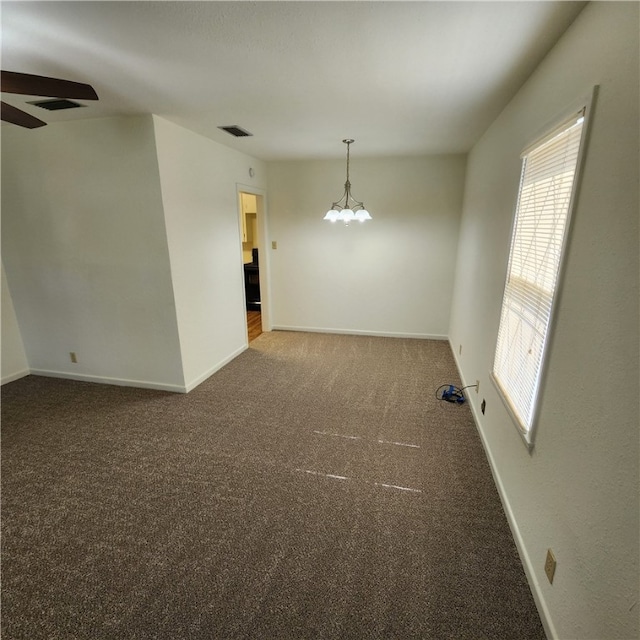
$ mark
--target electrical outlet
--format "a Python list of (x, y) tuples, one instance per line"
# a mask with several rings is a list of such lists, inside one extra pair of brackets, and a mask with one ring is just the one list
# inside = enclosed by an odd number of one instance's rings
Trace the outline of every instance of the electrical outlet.
[(475, 389), (477, 394), (479, 393), (480, 383), (480, 381), (478, 380), (476, 380), (476, 384)]
[(277, 250), (277, 241), (272, 241), (271, 246), (272, 246), (272, 250)]
[(556, 560), (554, 555), (551, 549), (548, 549), (545, 564), (545, 572), (550, 583), (552, 584), (556, 568)]
[(75, 352), (70, 352), (70, 359), (72, 363), (77, 363), (77, 357)]
[(462, 344), (460, 344), (459, 347), (459, 355), (463, 354), (462, 353)]
[(483, 399), (481, 405), (481, 411), (484, 416), (485, 413), (486, 405), (486, 401), (487, 400)]

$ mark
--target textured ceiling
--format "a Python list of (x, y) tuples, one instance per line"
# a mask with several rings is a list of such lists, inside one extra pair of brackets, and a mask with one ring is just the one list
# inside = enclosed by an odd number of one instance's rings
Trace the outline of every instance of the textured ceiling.
[[(356, 2), (2, 2), (2, 69), (59, 77), (93, 84), (101, 100), (84, 109), (48, 113), (25, 103), (34, 97), (3, 94), (3, 99), (49, 122), (122, 114), (155, 113), (226, 145), (264, 159), (343, 157), (345, 137), (355, 138), (354, 151), (363, 156), (467, 152), (583, 8), (585, 2)], [(216, 127), (235, 124), (251, 131), (254, 137), (235, 139)]]

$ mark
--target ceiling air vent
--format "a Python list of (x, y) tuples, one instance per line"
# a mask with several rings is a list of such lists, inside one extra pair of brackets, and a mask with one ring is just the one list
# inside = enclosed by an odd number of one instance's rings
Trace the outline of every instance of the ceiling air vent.
[(30, 102), (28, 103), (42, 108), (50, 111), (83, 107), (84, 105), (65, 99), (50, 99), (48, 100), (43, 100)]
[(228, 126), (219, 126), (218, 128), (236, 137), (243, 137), (252, 136), (253, 134), (243, 129), (237, 125), (230, 125)]

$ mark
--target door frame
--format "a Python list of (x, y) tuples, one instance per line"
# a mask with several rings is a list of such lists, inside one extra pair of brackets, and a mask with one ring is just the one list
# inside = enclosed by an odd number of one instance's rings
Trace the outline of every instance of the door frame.
[[(241, 193), (248, 193), (256, 196), (257, 211), (256, 216), (256, 223), (259, 272), (260, 276), (261, 318), (263, 332), (272, 331), (270, 301), (271, 297), (270, 280), (270, 267), (269, 252), (267, 251), (269, 235), (268, 233), (267, 198), (266, 190), (253, 186), (241, 183), (236, 183), (236, 198), (238, 210), (238, 239), (242, 257), (242, 204)], [(244, 292), (244, 272), (242, 279)], [(243, 306), (245, 302), (245, 295), (243, 295)]]

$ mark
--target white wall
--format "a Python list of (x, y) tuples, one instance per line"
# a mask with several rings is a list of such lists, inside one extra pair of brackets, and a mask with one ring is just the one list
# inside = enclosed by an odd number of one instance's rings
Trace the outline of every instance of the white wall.
[[(171, 265), (171, 271), (186, 386), (187, 391), (206, 378), (247, 347), (246, 315), (243, 282), (243, 266), (237, 183), (247, 183), (260, 189), (265, 186), (265, 170), (262, 162), (214, 142), (154, 115), (157, 152)], [(249, 175), (249, 168), (254, 169), (254, 178)]]
[(365, 223), (330, 223), (322, 219), (332, 202), (341, 196), (345, 179), (345, 160), (273, 162), (268, 164), (270, 241), (277, 241), (277, 250), (269, 249), (271, 264), (271, 309), (274, 328), (439, 338), (447, 335), (465, 166), (465, 156), (448, 156), (366, 159), (357, 157), (357, 143), (352, 148), (350, 174), (354, 198), (362, 199), (374, 219)]
[(2, 384), (15, 380), (29, 374), (29, 368), (23, 343), (5, 273), (3, 264), (1, 270), (1, 342), (0, 346), (1, 356), (1, 380)]
[[(464, 345), (458, 363), (466, 383), (482, 382), (479, 395), (470, 394), (473, 408), (550, 636), (565, 639), (638, 638), (639, 455), (638, 366), (639, 361), (638, 166), (639, 81), (638, 3), (590, 3), (517, 95), (474, 148), (469, 157), (450, 334), (454, 354)], [(579, 199), (575, 213), (535, 446), (530, 456), (488, 378), (495, 344), (520, 167), (519, 153), (560, 113), (595, 85), (600, 85)], [(558, 563), (553, 586), (548, 583), (543, 570), (547, 548), (553, 549)], [(479, 412), (481, 398), (487, 398), (486, 416)]]
[[(36, 130), (5, 126), (2, 132), (2, 255), (27, 356), (33, 373), (179, 390), (184, 388), (153, 128), (152, 116), (58, 122)], [(70, 363), (71, 351), (77, 354), (78, 364)]]

